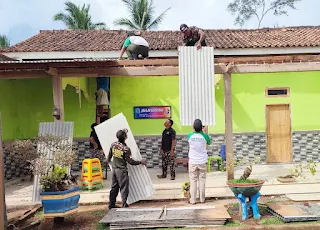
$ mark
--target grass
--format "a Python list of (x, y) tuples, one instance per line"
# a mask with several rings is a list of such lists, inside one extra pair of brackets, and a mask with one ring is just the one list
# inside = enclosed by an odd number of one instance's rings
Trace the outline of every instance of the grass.
[(250, 179), (232, 179), (234, 180), (230, 180), (227, 182), (238, 184), (252, 184), (260, 182), (262, 180)]
[(98, 223), (96, 226), (96, 230), (109, 230), (109, 227), (108, 227), (101, 223)]
[(262, 225), (275, 225), (284, 224), (283, 220), (282, 222), (278, 217), (272, 217), (270, 218), (262, 219), (261, 222)]
[(241, 223), (240, 221), (236, 220), (231, 220), (227, 222), (226, 223), (226, 224), (220, 227), (222, 228), (237, 227), (242, 226), (246, 226), (246, 225)]
[(94, 210), (96, 211), (92, 211), (92, 215), (96, 217), (104, 216), (106, 214), (104, 210)]
[(35, 217), (41, 218), (44, 217), (44, 212), (42, 211), (38, 211), (35, 213)]

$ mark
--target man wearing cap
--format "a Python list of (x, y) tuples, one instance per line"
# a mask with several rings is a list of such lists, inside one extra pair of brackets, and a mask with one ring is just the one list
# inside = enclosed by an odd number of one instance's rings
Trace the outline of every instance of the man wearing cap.
[(189, 168), (190, 190), (190, 197), (189, 204), (196, 204), (197, 189), (199, 184), (200, 203), (205, 203), (205, 188), (206, 182), (207, 162), (208, 158), (207, 151), (207, 147), (211, 142), (209, 135), (203, 132), (203, 128), (204, 128), (200, 119), (196, 119), (193, 124), (194, 132), (188, 134), (189, 150)]
[(188, 27), (186, 24), (181, 24), (180, 26), (180, 30), (184, 35), (183, 42), (185, 47), (186, 46), (196, 46), (198, 50), (203, 46), (206, 46), (206, 42), (205, 40), (206, 36), (203, 30), (193, 26)]
[(129, 60), (137, 60), (139, 56), (140, 56), (145, 59), (147, 59), (149, 56), (149, 45), (147, 41), (142, 37), (140, 35), (140, 31), (136, 31), (134, 32), (130, 32), (127, 34), (127, 38), (124, 43), (121, 50), (120, 57), (118, 58), (122, 59), (122, 57), (125, 51), (126, 51), (127, 55)]
[(108, 156), (108, 161), (109, 163), (113, 157), (112, 164), (112, 181), (110, 194), (109, 199), (109, 209), (115, 208), (116, 198), (120, 190), (122, 202), (122, 208), (128, 207), (127, 199), (129, 192), (129, 178), (128, 174), (127, 163), (134, 165), (138, 165), (140, 164), (145, 165), (145, 160), (136, 161), (131, 158), (131, 152), (130, 148), (126, 145), (125, 141), (127, 138), (127, 130), (123, 129), (118, 131), (116, 136), (119, 141), (112, 143)]

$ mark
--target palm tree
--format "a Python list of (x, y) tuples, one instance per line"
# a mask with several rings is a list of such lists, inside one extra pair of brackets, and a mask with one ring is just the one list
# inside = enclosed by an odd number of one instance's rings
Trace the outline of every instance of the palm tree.
[(84, 4), (83, 5), (82, 7), (78, 6), (73, 3), (69, 1), (65, 3), (65, 9), (66, 13), (59, 13), (55, 15), (54, 16), (54, 20), (57, 21), (61, 21), (66, 25), (68, 29), (78, 29), (89, 30), (102, 29), (106, 29), (106, 24), (102, 22), (97, 23), (93, 23), (91, 20), (91, 16), (89, 13), (90, 7), (89, 3), (88, 5)]
[(127, 29), (142, 30), (156, 29), (160, 24), (164, 18), (165, 14), (170, 8), (166, 9), (162, 14), (155, 18), (154, 15), (154, 9), (153, 0), (122, 0), (126, 6), (129, 11), (130, 15), (129, 18), (120, 18), (114, 21), (114, 25), (119, 26), (123, 26), (127, 28)]
[(2, 49), (10, 47), (10, 41), (7, 36), (3, 35), (0, 35), (0, 49)]

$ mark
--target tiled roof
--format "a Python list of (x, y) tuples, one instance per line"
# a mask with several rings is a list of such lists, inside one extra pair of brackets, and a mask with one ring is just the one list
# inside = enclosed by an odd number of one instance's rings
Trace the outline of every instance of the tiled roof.
[[(207, 45), (222, 49), (239, 48), (251, 48), (290, 47), (305, 47), (320, 46), (320, 26), (309, 26), (305, 27), (268, 28), (265, 29), (247, 30), (204, 30), (207, 34)], [(86, 31), (60, 30), (45, 30), (34, 36), (1, 52), (41, 52), (64, 51), (115, 51), (120, 49), (126, 36), (126, 30), (110, 30), (100, 31), (96, 30)], [(142, 36), (149, 42), (151, 50), (176, 50), (178, 46), (182, 44), (182, 34), (178, 31), (143, 31)]]

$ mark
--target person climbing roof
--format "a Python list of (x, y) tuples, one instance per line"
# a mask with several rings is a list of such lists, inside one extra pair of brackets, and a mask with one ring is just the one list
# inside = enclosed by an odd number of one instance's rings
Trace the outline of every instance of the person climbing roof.
[(193, 26), (188, 27), (186, 24), (181, 24), (180, 26), (180, 30), (184, 35), (183, 42), (185, 47), (186, 46), (196, 46), (198, 50), (203, 46), (207, 46), (207, 45), (205, 40), (206, 36), (205, 32), (201, 29), (197, 27)]

